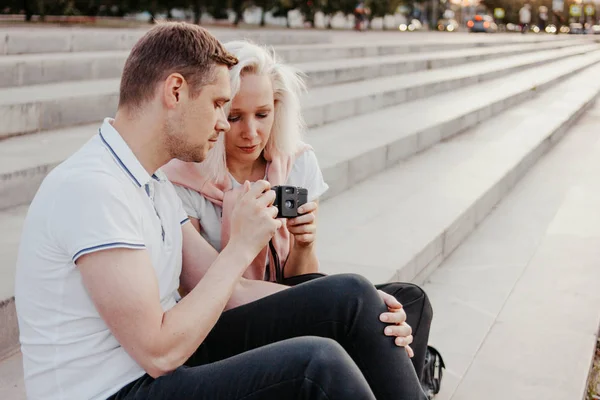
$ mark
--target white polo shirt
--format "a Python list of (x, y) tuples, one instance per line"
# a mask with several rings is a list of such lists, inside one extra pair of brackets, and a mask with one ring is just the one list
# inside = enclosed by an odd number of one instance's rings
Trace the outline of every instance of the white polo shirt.
[(18, 256), (15, 294), (28, 399), (62, 400), (105, 399), (127, 384), (144, 375), (145, 371), (132, 359), (120, 345), (98, 313), (84, 287), (75, 261), (82, 255), (109, 248), (145, 249), (149, 254), (159, 285), (161, 305), (165, 311), (174, 306), (182, 264), (182, 224), (189, 220), (172, 185), (160, 170), (150, 176), (112, 125), (110, 119), (106, 119), (97, 135), (46, 177), (29, 208), (24, 227)]

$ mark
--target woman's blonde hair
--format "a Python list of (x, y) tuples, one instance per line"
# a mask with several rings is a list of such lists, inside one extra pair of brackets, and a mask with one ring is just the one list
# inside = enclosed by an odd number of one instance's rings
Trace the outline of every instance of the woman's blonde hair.
[[(248, 41), (234, 41), (224, 44), (225, 49), (238, 59), (238, 63), (230, 69), (230, 79), (232, 100), (240, 91), (241, 79), (244, 74), (268, 75), (271, 79), (274, 92), (274, 120), (272, 129), (264, 151), (264, 156), (268, 161), (274, 154), (291, 155), (295, 153), (304, 131), (305, 125), (301, 114), (300, 95), (305, 91), (306, 87), (300, 71), (288, 65), (283, 64), (276, 56), (273, 49), (257, 45)], [(225, 135), (221, 134), (214, 147), (209, 152), (206, 160), (201, 163), (202, 172), (211, 180), (222, 181), (227, 177), (227, 170), (225, 144)], [(225, 106), (225, 112), (228, 116), (231, 107), (231, 102)]]

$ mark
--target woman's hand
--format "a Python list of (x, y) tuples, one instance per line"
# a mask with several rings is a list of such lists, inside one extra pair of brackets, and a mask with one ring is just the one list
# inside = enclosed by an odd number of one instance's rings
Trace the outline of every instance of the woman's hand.
[(315, 202), (309, 202), (298, 208), (298, 213), (303, 215), (287, 220), (287, 227), (289, 231), (294, 237), (294, 246), (302, 248), (311, 247), (315, 241), (316, 235), (316, 213), (319, 205)]
[(396, 345), (400, 347), (404, 347), (411, 358), (415, 355), (410, 345), (413, 342), (412, 329), (406, 322), (406, 314), (402, 306), (395, 297), (380, 290), (378, 290), (380, 296), (388, 308), (388, 312), (380, 314), (380, 320), (388, 324), (384, 331), (384, 335), (393, 337)]

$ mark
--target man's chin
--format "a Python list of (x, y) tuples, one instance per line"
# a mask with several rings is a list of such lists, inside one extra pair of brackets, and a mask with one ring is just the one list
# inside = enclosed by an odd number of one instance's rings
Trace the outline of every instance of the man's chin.
[(199, 163), (203, 162), (205, 160), (208, 153), (208, 149), (204, 149), (193, 152), (187, 152), (183, 154), (180, 154), (174, 157), (175, 158), (179, 160), (184, 162)]

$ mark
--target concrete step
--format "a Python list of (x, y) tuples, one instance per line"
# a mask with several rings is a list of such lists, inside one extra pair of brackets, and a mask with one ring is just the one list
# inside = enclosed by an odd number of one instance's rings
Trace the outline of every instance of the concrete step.
[[(136, 29), (52, 28), (17, 28), (0, 30), (0, 55), (77, 52), (129, 50), (151, 26), (146, 29), (142, 28)], [(326, 43), (330, 41), (330, 36), (321, 32), (304, 31), (240, 30), (212, 28), (208, 30), (222, 41), (226, 41), (245, 38), (260, 43), (275, 45), (292, 45)]]
[(589, 44), (588, 40), (578, 42), (572, 41), (564, 41), (544, 43), (511, 45), (496, 47), (481, 47), (453, 50), (446, 50), (434, 52), (381, 56), (296, 63), (295, 66), (307, 74), (307, 82), (310, 87), (317, 87), (327, 85), (371, 79), (377, 77), (390, 76), (419, 71), (443, 68), (480, 61), (531, 53), (538, 51), (557, 49), (574, 46), (581, 44)]
[[(331, 188), (326, 196), (333, 196), (347, 189), (365, 178), (429, 147), (525, 100), (532, 98), (557, 82), (600, 60), (600, 54), (593, 53), (570, 58), (532, 70), (523, 71), (512, 75), (447, 93), (403, 104), (377, 112), (346, 119), (327, 125), (310, 129), (308, 133), (308, 140), (319, 154), (320, 162)], [(28, 204), (46, 174), (55, 166), (71, 154), (97, 132), (98, 123), (54, 130), (3, 140), (0, 149), (0, 210), (22, 204)], [(364, 134), (375, 131), (373, 135)]]
[(377, 282), (393, 280), (423, 282), (462, 242), (527, 171), (565, 132), (589, 106), (600, 92), (600, 81), (594, 78), (600, 71), (598, 64), (573, 77), (537, 98), (489, 119), (485, 123), (408, 160), (326, 201), (321, 207), (320, 215), (319, 258), (323, 270), (330, 273), (343, 272), (358, 272)]
[(26, 400), (22, 366), (22, 357), (20, 353), (18, 353), (7, 359), (0, 361), (0, 398), (7, 400)]
[(561, 97), (566, 84), (559, 84), (555, 89), (548, 89), (561, 81), (600, 61), (599, 54), (590, 54), (514, 74), (455, 91), (419, 100), (312, 129), (308, 133), (308, 141), (316, 151), (330, 189), (325, 196), (333, 197), (365, 179), (386, 169), (403, 160), (480, 123), (488, 123), (489, 119), (528, 99), (545, 98)]
[[(13, 208), (9, 210), (0, 211), (0, 225), (2, 228), (0, 235), (0, 361), (13, 353), (18, 348), (18, 330), (16, 312), (14, 298), (14, 285), (17, 251), (20, 239), (22, 228), (28, 206), (22, 206)], [(3, 380), (1, 363), (0, 365), (0, 383)], [(4, 397), (0, 395), (0, 399), (11, 399), (11, 397)], [(0, 394), (3, 386), (0, 384)]]
[(337, 59), (373, 57), (380, 56), (448, 51), (486, 47), (499, 47), (520, 44), (535, 44), (567, 42), (577, 39), (562, 36), (558, 37), (536, 36), (525, 37), (503, 36), (494, 40), (489, 40), (494, 38), (470, 35), (453, 38), (438, 35), (426, 38), (420, 37), (417, 40), (415, 35), (403, 35), (395, 36), (393, 40), (374, 39), (368, 35), (363, 38), (359, 37), (349, 42), (347, 35), (343, 35), (341, 40), (335, 40), (329, 44), (318, 44), (309, 46), (295, 45), (278, 46), (277, 53), (287, 62), (323, 61)]
[(330, 86), (311, 88), (302, 100), (304, 117), (309, 127), (315, 127), (359, 115), (365, 114), (409, 101), (413, 101), (440, 93), (454, 91), (464, 87), (504, 76), (522, 70), (539, 66), (581, 54), (596, 52), (600, 47), (597, 43), (592, 45), (573, 46), (563, 49), (542, 51), (525, 55), (520, 55), (462, 65), (431, 71), (424, 71), (336, 85), (334, 91)]
[(569, 131), (565, 138), (535, 166), (502, 202), (456, 251), (428, 278), (425, 287), (435, 309), (430, 340), (442, 352), (448, 368), (445, 373), (439, 400), (504, 399), (527, 400), (538, 398), (553, 400), (584, 399), (586, 378), (591, 364), (600, 318), (600, 297), (596, 286), (600, 279), (598, 243), (599, 225), (597, 208), (600, 192), (597, 176), (600, 171), (600, 103), (596, 103)]
[[(301, 59), (296, 56), (297, 67), (306, 73), (309, 85), (314, 86), (346, 82), (421, 70), (438, 68), (512, 55), (528, 53), (538, 50), (556, 49), (589, 42), (589, 40), (563, 40), (541, 43), (531, 43), (493, 47), (478, 47), (411, 54), (391, 55), (374, 55), (348, 59), (343, 57), (334, 61), (330, 58), (309, 62), (313, 58)], [(120, 77), (124, 63), (129, 53), (128, 50), (116, 51), (82, 52), (47, 54), (27, 54), (0, 57), (0, 88), (85, 80), (116, 78)], [(398, 49), (405, 49), (407, 45), (395, 44), (383, 46), (392, 53)], [(285, 46), (274, 49), (285, 58), (287, 51)], [(329, 57), (336, 54), (336, 48), (332, 47)], [(313, 49), (313, 45), (295, 47)], [(341, 47), (345, 52), (353, 48)]]
[[(302, 100), (305, 119), (309, 127), (317, 126), (402, 103), (409, 99), (413, 100), (452, 90), (508, 74), (513, 72), (600, 49), (600, 44), (573, 46), (564, 49), (540, 51), (535, 53), (479, 62), (464, 66), (456, 66), (441, 70), (419, 72), (337, 85), (335, 88), (329, 87), (312, 88)], [(0, 138), (22, 134), (71, 126), (96, 121), (104, 116), (114, 114), (118, 101), (119, 79), (105, 79), (101, 80), (73, 82), (0, 89), (0, 119), (5, 122), (0, 127)]]
[(0, 87), (4, 88), (61, 82), (70, 82), (84, 80), (103, 79), (120, 77), (126, 59), (129, 53), (128, 49), (121, 51), (83, 52), (44, 54), (35, 54), (15, 55), (0, 57)]
[(72, 154), (79, 148), (91, 137), (97, 133), (101, 122), (39, 133), (39, 134), (16, 137), (0, 142), (0, 210), (8, 208), (18, 204), (29, 204), (42, 181), (49, 171)]

